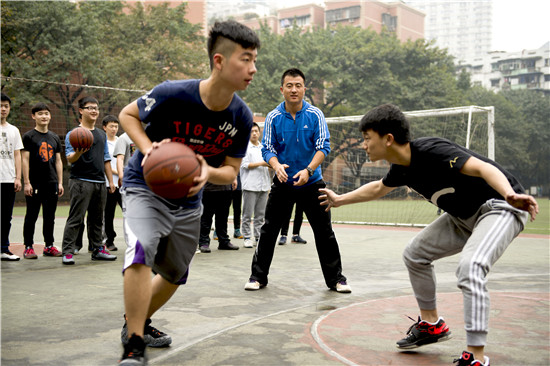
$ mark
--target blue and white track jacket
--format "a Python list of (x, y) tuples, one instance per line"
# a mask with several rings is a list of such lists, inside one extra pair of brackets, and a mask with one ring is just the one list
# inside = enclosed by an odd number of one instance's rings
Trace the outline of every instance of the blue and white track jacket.
[[(285, 109), (284, 101), (266, 116), (262, 142), (262, 154), (264, 161), (268, 162), (272, 157), (276, 156), (281, 164), (290, 165), (286, 170), (289, 178), (286, 184), (293, 184), (297, 179), (292, 178), (296, 173), (306, 168), (317, 151), (321, 151), (327, 156), (330, 151), (330, 135), (324, 115), (321, 110), (304, 100), (302, 109), (297, 112), (295, 120)], [(320, 165), (304, 186), (311, 184), (323, 178)]]

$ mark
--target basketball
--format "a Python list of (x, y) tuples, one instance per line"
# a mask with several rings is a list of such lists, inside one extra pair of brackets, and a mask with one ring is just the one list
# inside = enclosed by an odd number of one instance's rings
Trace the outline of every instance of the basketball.
[(69, 141), (74, 150), (81, 149), (87, 149), (91, 148), (94, 139), (91, 131), (83, 127), (77, 127), (71, 131), (69, 137)]
[(190, 188), (193, 186), (193, 179), (200, 174), (201, 169), (200, 164), (196, 157), (194, 152), (187, 146), (181, 143), (175, 142), (168, 142), (153, 150), (147, 158), (143, 167), (143, 172), (145, 180), (147, 184), (153, 192), (162, 197), (169, 199), (178, 199), (186, 197)]

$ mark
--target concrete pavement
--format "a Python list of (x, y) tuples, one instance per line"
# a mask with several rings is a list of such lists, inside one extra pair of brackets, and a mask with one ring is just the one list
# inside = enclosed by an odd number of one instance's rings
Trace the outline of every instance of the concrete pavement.
[[(462, 297), (456, 286), (455, 272), (458, 255), (436, 262), (440, 311), (453, 332), (453, 338), (447, 342), (423, 347), (413, 352), (399, 352), (394, 346), (412, 323), (405, 315), (416, 318), (418, 312), (401, 255), (403, 248), (417, 230), (337, 225), (335, 231), (341, 247), (344, 273), (353, 289), (352, 294), (339, 294), (326, 288), (321, 273), (310, 227), (303, 225), (302, 236), (309, 242), (305, 245), (293, 244), (277, 246), (271, 270), (269, 286), (257, 292), (244, 291), (243, 287), (249, 275), (253, 250), (242, 247), (242, 240), (234, 240), (242, 249), (235, 251), (217, 251), (217, 242), (211, 241), (212, 253), (195, 255), (192, 265), (189, 280), (153, 318), (153, 325), (173, 336), (173, 345), (164, 349), (148, 349), (149, 365), (451, 365), (466, 346), (462, 316)], [(60, 259), (40, 256), (38, 260), (22, 260), (18, 262), (2, 262), (1, 365), (116, 365), (121, 354), (120, 331), (123, 321), (122, 278), (121, 271), (123, 250), (122, 219), (115, 219), (119, 259), (114, 262), (92, 262), (88, 253), (77, 255), (75, 266), (63, 266)], [(521, 236), (515, 240), (489, 275), (489, 286), (492, 296), (489, 344), (486, 350), (492, 365), (550, 365), (549, 237)], [(22, 243), (22, 217), (14, 217), (11, 237), (12, 243)], [(56, 243), (60, 244), (65, 219), (59, 217), (56, 222)], [(41, 238), (40, 219), (34, 238)], [(13, 249), (22, 252), (22, 245), (13, 244)]]

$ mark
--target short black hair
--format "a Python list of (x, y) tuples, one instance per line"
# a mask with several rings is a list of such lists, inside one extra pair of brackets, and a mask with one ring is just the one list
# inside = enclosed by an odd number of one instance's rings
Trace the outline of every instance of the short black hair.
[(11, 107), (11, 100), (6, 94), (2, 92), (1, 94), (0, 101), (7, 101), (10, 105)]
[(102, 122), (102, 126), (106, 126), (108, 123), (113, 122), (117, 123), (118, 124), (120, 123), (117, 117), (113, 115), (107, 115), (103, 118)]
[(82, 98), (78, 101), (79, 107), (80, 109), (84, 108), (88, 103), (93, 103), (99, 105), (99, 103), (97, 99), (93, 97), (89, 96), (87, 96)]
[(392, 134), (395, 140), (398, 144), (402, 145), (411, 141), (410, 126), (409, 122), (404, 114), (397, 106), (390, 104), (385, 104), (374, 108), (367, 112), (361, 119), (359, 128), (363, 132), (371, 130), (377, 133), (381, 136)]
[(253, 127), (257, 127), (259, 131), (260, 129), (261, 131), (259, 124), (255, 122), (253, 122), (252, 127), (253, 129)]
[(306, 79), (304, 74), (300, 69), (296, 68), (292, 68), (285, 70), (281, 78), (281, 86), (283, 86), (284, 80), (286, 76), (290, 76), (295, 77), (299, 76), (303, 78), (304, 82), (304, 86), (305, 85)]
[(52, 112), (51, 111), (47, 104), (43, 103), (44, 102), (39, 102), (35, 104), (32, 107), (31, 111), (33, 115), (38, 112), (40, 111), (47, 110), (48, 112)]
[(259, 37), (253, 30), (246, 26), (233, 20), (229, 20), (221, 22), (215, 22), (209, 33), (207, 45), (211, 71), (213, 68), (213, 57), (215, 53), (220, 53), (227, 57), (233, 52), (236, 43), (243, 47), (245, 49), (260, 49), (261, 43)]

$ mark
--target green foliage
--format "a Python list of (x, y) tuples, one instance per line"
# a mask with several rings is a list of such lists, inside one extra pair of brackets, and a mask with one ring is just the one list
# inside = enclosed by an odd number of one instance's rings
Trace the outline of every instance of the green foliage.
[[(65, 114), (67, 130), (78, 120), (76, 101), (86, 93), (94, 95), (94, 90), (67, 84), (95, 85), (129, 89), (148, 89), (167, 79), (205, 76), (208, 70), (200, 26), (191, 24), (185, 20), (186, 3), (172, 9), (165, 4), (144, 7), (139, 1), (131, 8), (121, 1), (91, 2), (41, 1), (11, 1), (2, 3), (2, 75), (30, 79), (51, 81), (58, 84), (34, 83), (27, 89), (9, 90), (10, 95), (17, 95), (18, 104), (31, 103), (41, 100), (54, 104)], [(135, 98), (135, 94), (113, 92), (101, 98), (102, 111), (110, 113)], [(14, 108), (14, 120), (18, 119), (18, 108)]]
[(345, 115), (360, 114), (377, 105), (390, 102), (399, 105), (406, 110), (449, 107), (456, 106), (461, 99), (461, 94), (457, 86), (452, 59), (446, 52), (423, 40), (402, 43), (391, 33), (378, 34), (372, 30), (341, 26), (304, 32), (297, 25), (287, 29), (284, 35), (273, 35), (265, 24), (260, 31), (262, 46), (257, 62), (258, 72), (251, 86), (241, 94), (253, 110), (265, 114), (282, 101), (279, 89), (281, 75), (286, 68), (295, 67), (302, 69), (306, 76), (306, 99), (321, 109), (327, 117)]

